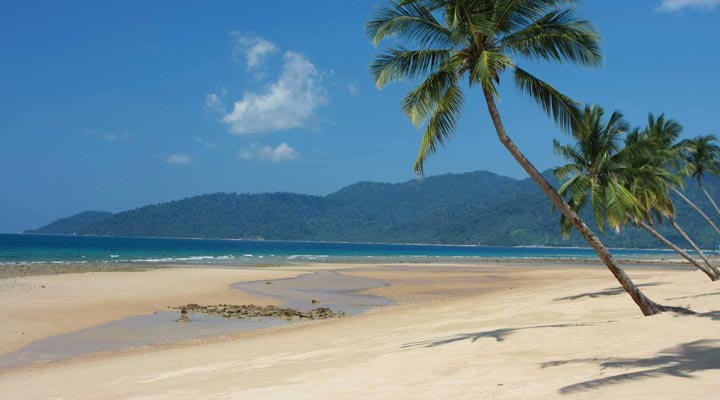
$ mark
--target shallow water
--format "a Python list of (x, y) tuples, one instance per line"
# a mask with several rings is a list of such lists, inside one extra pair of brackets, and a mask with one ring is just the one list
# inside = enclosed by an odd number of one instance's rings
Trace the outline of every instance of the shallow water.
[[(62, 263), (151, 264), (171, 263), (232, 265), (236, 266), (278, 264), (290, 264), (310, 262), (392, 262), (454, 260), (473, 260), (489, 258), (499, 258), (504, 260), (533, 258), (542, 259), (596, 259), (597, 255), (589, 248), (504, 247), (500, 246), (459, 246), (357, 243), (264, 241), (241, 240), (134, 238), (0, 234), (0, 267), (5, 264)], [(654, 258), (673, 256), (670, 250), (630, 249), (618, 249), (613, 251), (618, 257), (627, 258), (649, 257)]]
[(93, 353), (134, 348), (223, 335), (236, 332), (254, 330), (284, 325), (290, 322), (281, 319), (273, 318), (260, 319), (256, 318), (240, 319), (235, 318), (229, 319), (194, 313), (190, 315), (192, 322), (184, 324), (175, 322), (179, 315), (178, 311), (160, 311), (153, 314), (136, 316), (103, 324), (71, 333), (58, 335), (34, 342), (16, 351), (0, 357), (0, 368), (12, 368), (35, 364), (67, 360)]
[[(225, 335), (286, 325), (294, 323), (280, 318), (225, 318), (197, 313), (188, 313), (192, 322), (186, 324), (174, 322), (180, 315), (178, 311), (160, 311), (153, 314), (136, 316), (111, 322), (65, 334), (57, 335), (31, 343), (23, 348), (0, 357), (0, 370), (44, 363), (64, 361), (98, 352), (114, 351)], [(349, 315), (361, 314), (371, 308), (390, 304), (391, 300), (378, 296), (358, 294), (357, 291), (386, 285), (383, 281), (328, 272), (317, 272), (294, 278), (269, 281), (243, 283), (232, 285), (239, 289), (277, 299), (286, 307), (305, 311), (318, 307), (329, 307), (335, 311), (342, 311)], [(320, 300), (317, 304), (312, 304), (313, 299)]]
[[(372, 288), (386, 286), (385, 282), (375, 279), (346, 275), (331, 271), (323, 271), (302, 275), (296, 278), (275, 280), (268, 284), (264, 281), (241, 283), (233, 285), (233, 287), (263, 296), (271, 297), (280, 300), (284, 307), (305, 311), (318, 307), (328, 307), (335, 311), (342, 311), (350, 315), (358, 314), (372, 308), (391, 304), (391, 300), (383, 297), (371, 295), (359, 294), (359, 291)], [(314, 305), (311, 300), (319, 300)]]

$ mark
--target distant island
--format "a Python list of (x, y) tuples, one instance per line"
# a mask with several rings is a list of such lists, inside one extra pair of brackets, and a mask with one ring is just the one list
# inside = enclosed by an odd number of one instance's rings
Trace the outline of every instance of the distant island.
[[(559, 214), (533, 182), (505, 177), (486, 171), (434, 176), (395, 184), (366, 182), (353, 184), (326, 196), (316, 196), (287, 193), (268, 193), (252, 194), (218, 193), (197, 196), (116, 213), (89, 210), (24, 233), (44, 234), (247, 239), (330, 241), (395, 243), (422, 243), (521, 246), (585, 246), (586, 242), (575, 233), (567, 241), (562, 238), (558, 224)], [(720, 241), (714, 232), (682, 202), (675, 201), (678, 218), (702, 247), (715, 249)], [(603, 234), (603, 240), (612, 247), (654, 248), (663, 247), (643, 231), (630, 228), (631, 232)], [(704, 197), (690, 181), (686, 194), (707, 211), (712, 210)], [(720, 181), (710, 176), (705, 185), (711, 193), (720, 195)], [(662, 228), (671, 240), (682, 243), (673, 230)], [(552, 184), (558, 184), (549, 170), (543, 173)], [(590, 215), (585, 215), (586, 221), (594, 221)]]

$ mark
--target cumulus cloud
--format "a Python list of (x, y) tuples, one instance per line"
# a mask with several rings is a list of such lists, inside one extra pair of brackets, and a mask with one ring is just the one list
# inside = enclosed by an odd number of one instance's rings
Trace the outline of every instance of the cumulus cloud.
[(282, 143), (276, 147), (266, 146), (259, 147), (254, 144), (247, 148), (242, 149), (237, 153), (238, 158), (248, 160), (255, 159), (263, 161), (278, 162), (283, 162), (292, 160), (297, 158), (298, 154), (296, 150), (286, 143)]
[(192, 158), (188, 155), (184, 153), (180, 152), (168, 155), (165, 159), (166, 163), (173, 165), (187, 165), (191, 163), (192, 162)]
[(224, 116), (222, 121), (228, 125), (231, 132), (241, 135), (245, 134), (264, 133), (302, 127), (306, 126), (318, 108), (326, 102), (325, 93), (321, 85), (321, 75), (312, 63), (303, 56), (297, 53), (289, 51), (284, 54), (284, 64), (282, 72), (276, 81), (269, 85), (265, 91), (259, 93), (255, 92), (247, 92), (240, 101), (235, 102), (232, 111)]
[(720, 0), (663, 0), (659, 8), (660, 11), (668, 12), (672, 12), (680, 10), (686, 8), (692, 8), (704, 10), (711, 10), (720, 5)]
[(271, 42), (261, 37), (245, 35), (236, 31), (231, 32), (231, 34), (235, 39), (235, 47), (234, 51), (236, 56), (240, 55), (244, 56), (247, 68), (252, 70), (260, 66), (267, 56), (278, 51), (277, 46)]

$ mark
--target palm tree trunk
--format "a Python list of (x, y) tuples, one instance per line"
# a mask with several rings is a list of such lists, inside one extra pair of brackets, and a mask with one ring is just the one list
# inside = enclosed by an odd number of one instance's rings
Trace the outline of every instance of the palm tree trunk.
[(710, 195), (704, 186), (700, 183), (699, 182), (699, 186), (710, 202), (718, 214), (720, 214), (720, 209), (716, 203)]
[(720, 235), (720, 228), (717, 227), (707, 215), (688, 198), (684, 194), (675, 188), (671, 187), (672, 191), (682, 199), (696, 211), (715, 231), (717, 233)]
[[(691, 264), (704, 273), (713, 281), (717, 281), (720, 277), (716, 275), (713, 271), (702, 265), (686, 252), (677, 246), (662, 235), (648, 224), (641, 220), (638, 219), (634, 221), (644, 229), (661, 242), (687, 260)], [(633, 219), (633, 217), (628, 214), (629, 218)]]
[(704, 253), (690, 237), (676, 222), (673, 218), (667, 218), (672, 227), (682, 236), (698, 255), (705, 263), (716, 275), (720, 275), (720, 271), (711, 263)]
[(653, 301), (643, 294), (637, 286), (618, 265), (611, 254), (601, 241), (589, 228), (584, 222), (570, 207), (565, 201), (517, 147), (507, 134), (504, 127), (492, 94), (483, 86), (483, 91), (489, 112), (495, 127), (498, 138), (504, 146), (554, 204), (568, 219), (596, 252), (600, 258), (637, 305), (645, 316), (654, 315), (670, 309)]

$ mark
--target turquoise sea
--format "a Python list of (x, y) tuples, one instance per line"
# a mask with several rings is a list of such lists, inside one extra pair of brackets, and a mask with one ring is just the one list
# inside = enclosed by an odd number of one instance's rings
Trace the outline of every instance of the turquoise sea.
[[(511, 247), (425, 245), (352, 243), (230, 240), (146, 238), (0, 234), (0, 264), (41, 263), (170, 263), (240, 265), (251, 265), (276, 263), (319, 262), (376, 262), (410, 260), (415, 261), (450, 258), (471, 260), (475, 258), (528, 259), (558, 258), (569, 259), (587, 259), (597, 257), (591, 249), (580, 248)], [(613, 253), (620, 258), (662, 257), (673, 256), (672, 252), (664, 250), (630, 249), (616, 249)]]

